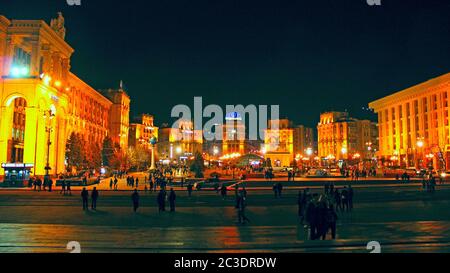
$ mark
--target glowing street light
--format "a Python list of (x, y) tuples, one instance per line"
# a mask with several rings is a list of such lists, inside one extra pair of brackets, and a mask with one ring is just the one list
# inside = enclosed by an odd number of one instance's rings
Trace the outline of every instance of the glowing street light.
[(306, 150), (306, 154), (308, 155), (309, 158), (313, 153), (313, 149), (311, 148), (307, 148)]
[(422, 148), (424, 145), (424, 141), (420, 139), (419, 139), (416, 144), (417, 144), (417, 147)]

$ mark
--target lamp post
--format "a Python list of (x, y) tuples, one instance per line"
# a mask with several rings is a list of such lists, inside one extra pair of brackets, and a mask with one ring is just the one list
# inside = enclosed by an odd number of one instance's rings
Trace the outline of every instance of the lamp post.
[(157, 144), (157, 138), (153, 136), (150, 140), (150, 143), (152, 147), (151, 160), (151, 165), (150, 170), (152, 171), (156, 170), (155, 156), (155, 152), (154, 152), (156, 144)]
[[(424, 143), (423, 138), (418, 137), (417, 140), (416, 147), (417, 145), (418, 149), (422, 149), (424, 145)], [(416, 150), (416, 159), (418, 168), (421, 168), (420, 160), (421, 160), (417, 155), (417, 148)], [(422, 157), (422, 154), (421, 155)]]
[(52, 111), (53, 110), (48, 110), (44, 112), (44, 118), (46, 121), (46, 125), (45, 130), (48, 135), (47, 144), (47, 154), (45, 171), (45, 179), (43, 179), (48, 181), (49, 177), (49, 171), (51, 170), (50, 163), (50, 147), (52, 143), (51, 140), (51, 133), (53, 130), (52, 125), (51, 127), (51, 122), (55, 115)]

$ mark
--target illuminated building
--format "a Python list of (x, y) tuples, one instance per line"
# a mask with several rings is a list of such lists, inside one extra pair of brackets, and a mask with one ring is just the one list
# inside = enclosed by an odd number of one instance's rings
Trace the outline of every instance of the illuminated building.
[(390, 161), (395, 165), (421, 168), (432, 166), (437, 169), (442, 168), (448, 168), (450, 161), (450, 135), (449, 120), (450, 110), (448, 101), (450, 89), (450, 72), (441, 76), (393, 94), (370, 103), (369, 107), (373, 109), (378, 114), (379, 130), (379, 144), (380, 148), (378, 154), (383, 160)]
[[(66, 141), (72, 133), (77, 133), (88, 143), (92, 143), (100, 145), (105, 137), (110, 134), (110, 117), (116, 117), (111, 109), (114, 103), (86, 83), (70, 72), (70, 59), (74, 50), (64, 41), (66, 32), (64, 25), (64, 19), (60, 13), (57, 18), (53, 19), (50, 25), (40, 20), (10, 20), (0, 15), (0, 163), (24, 163), (31, 167), (34, 175), (45, 175), (45, 166), (48, 157), (52, 175), (65, 172), (65, 157)], [(0, 175), (4, 175), (4, 170), (0, 168)]]
[(146, 114), (143, 114), (136, 118), (135, 118), (134, 122), (130, 124), (129, 135), (129, 147), (136, 147), (140, 146), (148, 150), (152, 150), (152, 146), (150, 143), (150, 139), (155, 136), (158, 140), (158, 127), (154, 126), (154, 116)]
[(177, 128), (167, 127), (167, 125), (163, 125), (159, 130), (159, 137), (157, 147), (157, 149), (160, 160), (186, 160), (195, 155), (195, 153), (202, 153), (203, 143), (203, 135), (201, 130), (194, 130), (192, 121), (180, 121)]
[(352, 159), (356, 156), (357, 157), (371, 158), (371, 153), (377, 151), (378, 147), (378, 133), (377, 124), (368, 120), (360, 120), (349, 117), (348, 112), (327, 112), (321, 114), (319, 123), (317, 128), (318, 132), (318, 157), (336, 160), (343, 160)]
[(274, 120), (269, 121), (268, 128), (265, 132), (265, 144), (264, 155), (266, 160), (270, 159), (273, 167), (285, 167), (290, 166), (298, 154), (304, 154), (308, 148), (312, 149), (314, 152), (313, 141), (313, 132), (312, 128), (308, 128), (301, 125), (299, 126), (294, 126), (292, 122), (287, 119), (278, 120), (278, 128), (274, 128), (272, 125)]
[(239, 113), (235, 112), (226, 115), (226, 122), (222, 126), (223, 133), (222, 148), (222, 155), (233, 154), (239, 154), (244, 155), (246, 152), (245, 146), (246, 140), (246, 128)]
[(109, 113), (109, 122), (110, 136), (114, 143), (118, 144), (121, 149), (124, 150), (128, 149), (129, 126), (130, 98), (124, 90), (121, 81), (119, 90), (112, 89), (102, 90), (101, 93), (111, 101), (114, 102), (110, 108)]

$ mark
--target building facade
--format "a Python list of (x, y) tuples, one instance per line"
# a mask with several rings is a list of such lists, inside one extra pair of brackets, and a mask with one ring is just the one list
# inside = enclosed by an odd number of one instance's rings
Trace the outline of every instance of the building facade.
[(154, 137), (158, 139), (158, 130), (159, 128), (154, 125), (154, 116), (147, 114), (143, 114), (138, 117), (134, 119), (134, 122), (130, 124), (129, 133), (129, 141), (128, 143), (130, 147), (142, 147), (147, 150), (151, 150), (152, 146), (150, 142), (151, 138)]
[(449, 122), (450, 110), (448, 106), (448, 101), (450, 89), (450, 72), (441, 76), (393, 94), (370, 103), (369, 107), (373, 109), (378, 114), (379, 130), (379, 143), (380, 149), (377, 155), (386, 162), (390, 161), (392, 165), (408, 167), (425, 168), (432, 166), (437, 169), (448, 169), (450, 162), (450, 133)]
[(109, 110), (109, 124), (110, 136), (113, 142), (120, 147), (120, 149), (124, 151), (128, 149), (129, 129), (129, 122), (130, 102), (130, 98), (123, 88), (121, 82), (119, 89), (114, 89), (102, 90), (101, 93), (110, 100), (112, 104)]
[[(268, 128), (265, 132), (265, 160), (270, 159), (273, 167), (286, 167), (291, 165), (298, 155), (305, 155), (308, 149), (314, 151), (313, 140), (313, 128), (308, 128), (302, 125), (295, 127), (293, 122), (287, 119), (282, 119), (280, 120), (273, 120), (269, 121)], [(274, 127), (273, 125), (275, 121), (279, 124)]]
[(197, 153), (203, 154), (203, 132), (200, 130), (194, 130), (193, 121), (187, 120), (185, 121), (181, 121), (176, 128), (164, 125), (159, 130), (159, 136), (157, 148), (159, 159), (165, 162), (174, 160), (181, 161), (189, 159)]
[(378, 150), (378, 129), (376, 123), (368, 120), (360, 120), (350, 117), (348, 112), (327, 112), (321, 114), (319, 123), (317, 128), (318, 136), (318, 156), (323, 159), (341, 160), (358, 159), (372, 159), (372, 154)]
[[(50, 25), (40, 20), (10, 20), (0, 15), (0, 163), (24, 163), (32, 167), (31, 172), (36, 175), (42, 175), (46, 173), (45, 169), (48, 159), (51, 175), (66, 172), (65, 157), (66, 142), (71, 133), (80, 134), (87, 142), (100, 144), (110, 132), (111, 109), (113, 102), (108, 99), (70, 72), (70, 60), (74, 50), (65, 41), (64, 17), (59, 13), (57, 18), (52, 20)], [(0, 168), (0, 177), (6, 173)]]

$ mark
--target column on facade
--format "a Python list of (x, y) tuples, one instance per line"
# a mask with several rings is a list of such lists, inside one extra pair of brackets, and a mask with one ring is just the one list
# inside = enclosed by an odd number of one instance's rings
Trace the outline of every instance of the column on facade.
[[(0, 109), (0, 152), (0, 164), (3, 163), (8, 163), (8, 142), (11, 136), (12, 121), (13, 115), (13, 108), (11, 107), (1, 106)], [(2, 175), (4, 174), (4, 170), (0, 167), (0, 174)]]

